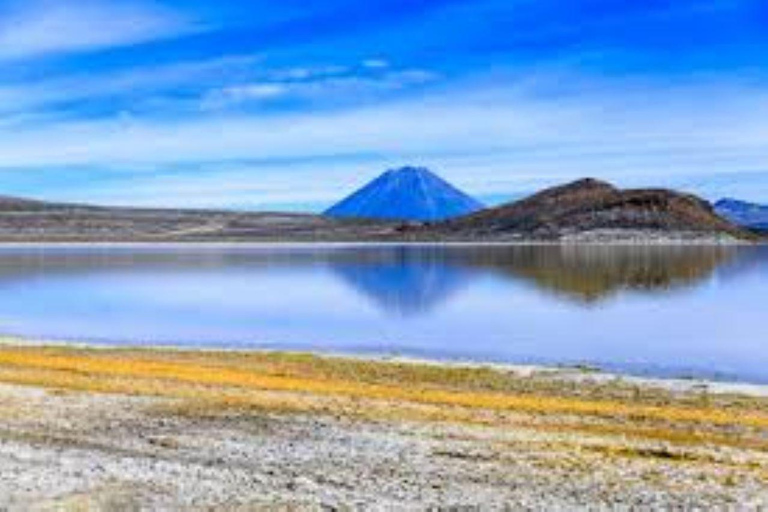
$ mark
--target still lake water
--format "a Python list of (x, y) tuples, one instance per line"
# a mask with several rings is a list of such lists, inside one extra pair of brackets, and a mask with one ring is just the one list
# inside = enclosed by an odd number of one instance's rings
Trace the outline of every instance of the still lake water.
[(289, 349), (520, 363), (591, 364), (610, 369), (643, 374), (710, 377), (768, 383), (768, 247), (758, 247), (454, 246), (273, 246), (229, 248), (210, 247), (0, 248), (0, 333), (39, 339), (80, 341), (118, 345), (171, 345), (184, 347)]

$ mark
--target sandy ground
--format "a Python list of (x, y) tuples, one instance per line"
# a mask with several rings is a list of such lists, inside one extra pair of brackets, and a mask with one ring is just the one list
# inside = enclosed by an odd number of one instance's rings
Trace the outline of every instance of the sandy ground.
[[(577, 382), (570, 378), (492, 373), (441, 373), (434, 367), (273, 356), (127, 353), (25, 348), (0, 350), (0, 498), (0, 510), (203, 510), (320, 509), (421, 510), (430, 507), (555, 510), (594, 509), (756, 509), (768, 507), (768, 410), (762, 398), (721, 395), (693, 396), (694, 390), (661, 391), (651, 385)], [(391, 384), (399, 379), (408, 390), (400, 392)], [(621, 399), (630, 388), (634, 398)], [(315, 384), (298, 380), (301, 373)]]

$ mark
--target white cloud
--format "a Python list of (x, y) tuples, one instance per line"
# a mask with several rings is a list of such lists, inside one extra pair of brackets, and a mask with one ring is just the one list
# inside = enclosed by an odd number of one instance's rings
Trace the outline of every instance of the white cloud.
[(596, 162), (657, 162), (731, 160), (736, 156), (755, 163), (765, 156), (768, 133), (768, 98), (761, 90), (691, 88), (678, 91), (653, 91), (558, 98), (531, 98), (502, 91), (453, 91), (423, 99), (396, 102), (351, 110), (280, 115), (226, 116), (204, 115), (190, 119), (163, 121), (135, 119), (107, 121), (54, 123), (31, 128), (0, 131), (0, 166), (107, 164), (111, 162), (194, 162), (204, 160), (263, 158), (294, 158), (362, 153), (410, 155), (507, 153), (530, 162), (559, 162), (564, 169), (573, 166), (566, 158)]
[(344, 75), (350, 73), (350, 67), (339, 65), (324, 65), (326, 66), (298, 67), (270, 70), (267, 72), (269, 79), (277, 81), (301, 81), (322, 79), (328, 77)]
[(357, 74), (352, 68), (336, 68), (338, 72), (328, 72), (299, 68), (293, 70), (293, 78), (288, 78), (287, 70), (266, 73), (268, 79), (264, 81), (225, 87), (211, 91), (202, 98), (202, 106), (204, 110), (225, 109), (251, 103), (257, 103), (283, 97), (313, 101), (319, 101), (328, 104), (362, 102), (383, 93), (401, 91), (411, 87), (423, 85), (439, 80), (439, 75), (425, 70), (409, 69), (382, 73), (371, 76)]
[[(352, 103), (381, 93), (401, 91), (410, 87), (435, 82), (440, 78), (437, 74), (420, 69), (380, 70), (363, 75), (354, 67), (335, 65), (277, 68), (264, 67), (264, 54), (234, 55), (204, 60), (122, 69), (96, 74), (79, 72), (50, 76), (34, 81), (17, 81), (8, 76), (6, 84), (0, 78), (0, 124), (9, 125), (36, 118), (79, 117), (79, 102), (109, 101), (106, 105), (116, 111), (153, 111), (159, 116), (183, 112), (212, 111), (268, 101), (283, 97), (332, 103), (341, 99)], [(187, 92), (183, 95), (177, 95), (179, 88)]]
[(255, 83), (243, 85), (230, 86), (214, 91), (208, 94), (202, 99), (201, 106), (203, 110), (214, 110), (224, 108), (231, 105), (236, 105), (247, 102), (268, 100), (277, 98), (286, 95), (290, 90), (289, 86), (281, 83)]
[(207, 84), (226, 81), (228, 76), (236, 76), (252, 69), (261, 57), (257, 55), (226, 56), (225, 57), (201, 61), (179, 62), (167, 65), (127, 69), (105, 74), (72, 73), (62, 76), (53, 76), (37, 81), (0, 83), (0, 117), (0, 124), (22, 123), (36, 118), (57, 117), (64, 113), (56, 111), (55, 104), (110, 98), (115, 106), (115, 98), (140, 96), (144, 102), (158, 101), (164, 92), (198, 83), (202, 89)]
[[(21, 169), (70, 166), (66, 172), (77, 172), (75, 167), (104, 168), (141, 165), (159, 169), (181, 165), (190, 168), (172, 179), (148, 174), (120, 183), (126, 192), (101, 190), (105, 201), (127, 197), (148, 203), (161, 196), (178, 194), (178, 201), (226, 205), (226, 197), (241, 203), (246, 196), (259, 204), (332, 200), (387, 167), (410, 163), (429, 165), (475, 195), (520, 190), (582, 176), (594, 176), (630, 184), (668, 184), (671, 178), (765, 170), (768, 154), (768, 95), (762, 87), (725, 83), (652, 84), (623, 82), (585, 84), (575, 78), (564, 83), (580, 83), (578, 90), (552, 92), (537, 80), (531, 89), (495, 79), (493, 87), (477, 85), (435, 93), (427, 97), (346, 110), (323, 110), (298, 114), (226, 115), (205, 114), (173, 120), (130, 118), (108, 121), (55, 122), (23, 128), (0, 127), (0, 168)], [(213, 168), (203, 162), (270, 159), (310, 161), (300, 174), (291, 165), (250, 165), (238, 170)], [(363, 163), (343, 164), (344, 157), (370, 155)]]
[(383, 59), (370, 59), (363, 61), (363, 66), (370, 69), (384, 69), (390, 67), (390, 63)]
[(111, 0), (80, 0), (74, 1), (32, 0), (20, 3), (0, 14), (0, 59), (18, 59), (44, 55), (76, 52), (130, 45), (171, 37), (199, 29), (194, 23), (177, 12), (147, 1)]
[[(356, 171), (376, 172), (378, 167), (346, 162), (327, 162), (322, 166), (323, 180), (317, 180), (317, 162), (288, 163), (255, 164), (206, 165), (194, 172), (183, 173), (177, 172), (165, 173), (163, 169), (141, 170), (131, 178), (128, 187), (125, 182), (101, 184), (97, 182), (90, 186), (82, 187), (73, 196), (70, 192), (64, 199), (71, 201), (88, 202), (98, 202), (111, 205), (142, 206), (162, 205), (169, 207), (197, 206), (214, 208), (234, 205), (270, 209), (270, 205), (301, 204), (319, 204), (328, 203), (359, 186), (361, 182), (353, 178), (361, 176)], [(297, 186), (298, 181), (305, 185)]]

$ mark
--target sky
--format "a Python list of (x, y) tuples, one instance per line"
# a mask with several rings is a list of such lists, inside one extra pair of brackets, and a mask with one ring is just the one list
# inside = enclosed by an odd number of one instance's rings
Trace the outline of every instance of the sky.
[(53, 200), (120, 205), (319, 211), (391, 167), (425, 165), (466, 191), (494, 205), (544, 187), (589, 175), (628, 187), (655, 186), (680, 188), (713, 199), (729, 196), (768, 203), (768, 4), (763, 0), (415, 0), (221, 0), (0, 0), (0, 193)]

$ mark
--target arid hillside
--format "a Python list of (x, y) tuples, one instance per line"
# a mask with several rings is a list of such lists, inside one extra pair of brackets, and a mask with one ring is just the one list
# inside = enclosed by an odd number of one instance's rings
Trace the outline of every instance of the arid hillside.
[(9, 242), (119, 242), (124, 241), (147, 242), (220, 241), (352, 241), (361, 239), (375, 239), (395, 232), (395, 227), (390, 223), (361, 220), (342, 220), (307, 214), (201, 210), (120, 208), (50, 203), (8, 197), (0, 199), (0, 241)]
[(694, 196), (661, 189), (622, 190), (598, 180), (587, 179), (549, 189), (523, 200), (444, 222), (430, 223), (347, 218), (341, 219), (318, 215), (271, 212), (247, 212), (203, 210), (119, 208), (52, 203), (0, 196), (0, 242), (249, 242), (292, 241), (301, 242), (324, 241), (356, 242), (367, 241), (453, 241), (464, 242), (487, 241), (582, 241), (589, 242), (682, 240), (686, 241), (751, 240), (757, 236), (718, 215), (709, 203)]
[(565, 185), (545, 190), (526, 199), (487, 210), (435, 226), (432, 230), (447, 236), (476, 239), (510, 239), (562, 240), (575, 239), (593, 240), (667, 236), (695, 238), (703, 236), (750, 238), (746, 232), (729, 221), (717, 215), (711, 205), (698, 197), (669, 190), (651, 189), (621, 190), (607, 183), (592, 179), (584, 179)]

